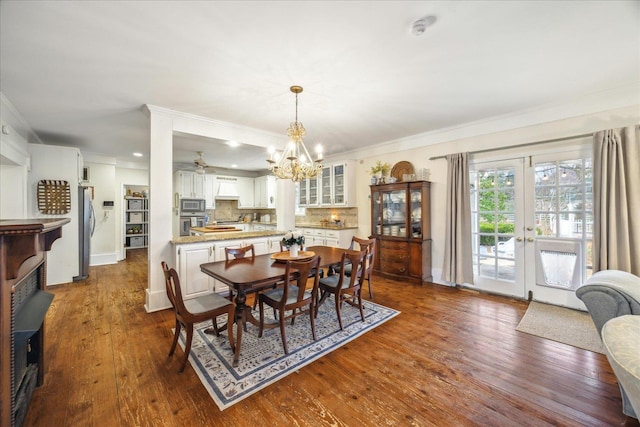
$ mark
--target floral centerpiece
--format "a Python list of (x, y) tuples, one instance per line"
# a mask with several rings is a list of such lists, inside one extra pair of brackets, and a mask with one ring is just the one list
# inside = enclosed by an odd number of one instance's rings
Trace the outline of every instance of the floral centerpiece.
[(288, 247), (290, 251), (290, 255), (293, 257), (298, 257), (298, 251), (302, 245), (303, 246), (305, 242), (305, 238), (302, 232), (298, 230), (291, 230), (286, 232), (282, 240), (283, 246)]

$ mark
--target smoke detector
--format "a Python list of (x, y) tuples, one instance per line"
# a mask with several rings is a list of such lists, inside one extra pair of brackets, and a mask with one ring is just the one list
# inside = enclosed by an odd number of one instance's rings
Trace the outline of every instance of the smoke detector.
[(419, 37), (424, 33), (426, 29), (435, 23), (437, 19), (435, 15), (428, 15), (412, 23), (410, 30), (413, 36)]

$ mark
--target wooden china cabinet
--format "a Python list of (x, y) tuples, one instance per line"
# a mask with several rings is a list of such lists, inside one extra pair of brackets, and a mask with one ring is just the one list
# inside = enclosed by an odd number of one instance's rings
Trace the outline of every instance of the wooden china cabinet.
[(391, 278), (420, 283), (432, 281), (431, 262), (430, 190), (430, 181), (411, 181), (377, 185), (371, 185), (371, 236), (378, 239), (375, 270), (380, 274)]

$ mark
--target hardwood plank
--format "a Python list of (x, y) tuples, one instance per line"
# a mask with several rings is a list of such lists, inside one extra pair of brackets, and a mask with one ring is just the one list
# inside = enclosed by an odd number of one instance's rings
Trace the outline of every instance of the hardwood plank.
[(622, 413), (618, 384), (605, 356), (515, 331), (528, 306), (525, 301), (435, 285), (411, 285), (373, 276), (376, 301), (401, 311), (399, 316), (222, 412), (216, 407), (189, 364), (183, 374), (177, 374), (181, 349), (171, 358), (167, 357), (175, 321), (170, 310), (147, 314), (143, 308), (147, 275), (145, 250), (129, 251), (127, 261), (109, 266), (91, 267), (89, 280), (49, 288), (56, 296), (47, 316), (47, 372), (44, 385), (36, 390), (24, 426), (62, 426), (95, 425), (126, 426), (242, 425), (307, 425), (330, 426), (372, 425), (459, 426), (542, 426), (617, 425), (640, 426), (636, 420), (627, 419)]

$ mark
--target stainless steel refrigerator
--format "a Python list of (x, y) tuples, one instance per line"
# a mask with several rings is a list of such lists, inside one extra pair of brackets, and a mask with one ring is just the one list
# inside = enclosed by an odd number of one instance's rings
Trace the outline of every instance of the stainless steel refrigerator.
[(91, 188), (79, 186), (78, 191), (78, 203), (79, 209), (78, 213), (79, 227), (79, 275), (74, 277), (72, 281), (77, 281), (84, 280), (89, 277), (90, 245), (91, 238), (95, 229), (95, 214), (91, 200)]

